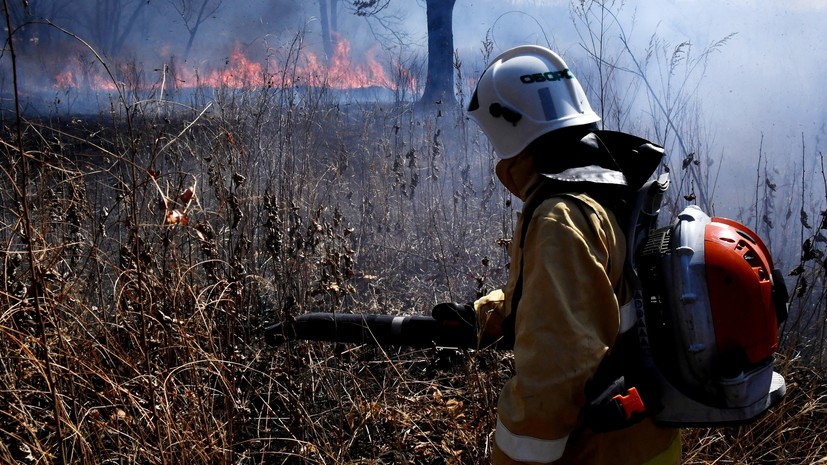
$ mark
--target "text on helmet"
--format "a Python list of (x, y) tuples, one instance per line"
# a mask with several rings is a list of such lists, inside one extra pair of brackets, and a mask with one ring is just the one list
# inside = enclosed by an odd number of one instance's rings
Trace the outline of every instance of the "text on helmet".
[(520, 76), (521, 83), (528, 84), (539, 82), (558, 81), (564, 78), (567, 79), (573, 79), (574, 77), (568, 68), (560, 71), (550, 71), (543, 73), (538, 73), (528, 74)]

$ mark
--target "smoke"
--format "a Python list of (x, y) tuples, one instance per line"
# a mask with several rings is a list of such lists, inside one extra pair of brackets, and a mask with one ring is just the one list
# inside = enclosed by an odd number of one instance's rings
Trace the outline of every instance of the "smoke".
[[(713, 162), (709, 172), (713, 177), (717, 209), (729, 215), (738, 214), (741, 207), (752, 204), (760, 156), (774, 182), (788, 188), (801, 188), (800, 174), (802, 169), (808, 174), (804, 181), (812, 186), (820, 172), (820, 153), (824, 150), (827, 97), (822, 83), (827, 71), (827, 45), (820, 32), (827, 20), (827, 3), (820, 0), (798, 0), (783, 2), (754, 2), (746, 0), (671, 0), (660, 2), (631, 0), (615, 3), (615, 7), (625, 3), (605, 38), (608, 57), (621, 55), (620, 27), (627, 38), (630, 50), (642, 62), (653, 43), (669, 51), (683, 44), (688, 54), (684, 59), (691, 60), (720, 40), (729, 38), (715, 49), (679, 90), (688, 96), (697, 110), (698, 130), (709, 144), (700, 155)], [(576, 30), (570, 7), (571, 2), (514, 0), (510, 2), (469, 2), (469, 7), (458, 3), (455, 15), (471, 19), (459, 22), (455, 35), (458, 50), (466, 55), (465, 63), (473, 63), (480, 55), (481, 42), (487, 33), (493, 40), (493, 55), (520, 43), (536, 43), (549, 46), (559, 52), (587, 86), (594, 84), (594, 62), (584, 50), (583, 43), (588, 41), (581, 24)], [(625, 101), (630, 129), (643, 130), (646, 121), (663, 120), (654, 110), (645, 89), (638, 88), (631, 101)], [(684, 75), (669, 76), (664, 62), (661, 69), (648, 68), (654, 86), (664, 88), (669, 79), (680, 83)], [(619, 81), (630, 82), (632, 76), (616, 75)]]
[(810, 173), (819, 170), (818, 161), (824, 137), (827, 98), (820, 85), (827, 70), (823, 60), (827, 47), (819, 32), (827, 17), (827, 3), (815, 0), (800, 0), (788, 2), (752, 2), (737, 0), (719, 2), (702, 0), (674, 0), (657, 9), (637, 8), (638, 32), (653, 31), (676, 42), (684, 39), (702, 47), (731, 33), (737, 34), (712, 57), (697, 91), (697, 97), (703, 111), (703, 120), (715, 142), (713, 156), (720, 158), (721, 170), (719, 188), (723, 198), (735, 204), (747, 204), (754, 191), (746, 188), (755, 178), (760, 149), (771, 174), (776, 172), (776, 182), (785, 182), (790, 189), (796, 173), (789, 173), (794, 165), (800, 174), (802, 155), (805, 170)]
[[(107, 63), (116, 81), (135, 81), (152, 82), (161, 78), (160, 70), (176, 69), (203, 74), (229, 66), (232, 55), (240, 51), (247, 58), (261, 64), (299, 49), (324, 57), (325, 53), (319, 35), (319, 3), (293, 0), (30, 0), (27, 7), (20, 1), (10, 2), (14, 44), (18, 63), (18, 77), (24, 94), (47, 92), (63, 86), (103, 86), (99, 81), (110, 79), (99, 62)], [(10, 59), (1, 59), (0, 92), (10, 92)], [(338, 16), (339, 23), (345, 31), (359, 20), (343, 9)], [(201, 12), (212, 13), (198, 17)]]
[[(827, 21), (827, 3), (820, 0), (790, 0), (783, 2), (754, 2), (747, 0), (669, 0), (658, 2), (617, 0), (616, 5), (624, 4), (606, 38), (611, 55), (622, 52), (619, 26), (628, 38), (631, 51), (641, 57), (654, 38), (665, 48), (691, 43), (691, 53), (699, 53), (717, 41), (734, 34), (706, 60), (704, 69), (687, 81), (691, 86), (683, 89), (697, 105), (702, 128), (712, 146), (706, 156), (715, 161), (719, 194), (744, 202), (749, 192), (741, 187), (742, 179), (753, 179), (760, 145), (769, 169), (783, 169), (804, 153), (808, 172), (814, 172), (825, 134), (825, 93), (822, 88), (827, 44), (819, 32)], [(319, 1), (283, 0), (30, 0), (25, 10), (22, 2), (10, 2), (23, 92), (55, 93), (62, 83), (92, 84), (91, 71), (100, 67), (88, 48), (92, 48), (108, 61), (121, 80), (157, 81), (166, 68), (198, 70), (202, 75), (227, 66), (236, 51), (259, 63), (288, 53), (300, 36), (300, 47), (324, 58), (323, 20)], [(557, 50), (586, 81), (592, 78), (593, 62), (585, 51), (583, 25), (575, 29), (570, 0), (458, 0), (454, 12), (454, 46), (463, 64), (464, 86), (470, 88), (490, 57), (521, 43), (543, 44)], [(335, 40), (347, 40), (354, 61), (371, 55), (387, 66), (395, 61), (422, 62), (426, 54), (424, 3), (393, 0), (379, 18), (358, 18), (347, 9), (349, 1), (328, 2), (339, 5), (334, 18), (327, 18)], [(196, 6), (205, 2), (220, 9), (199, 23), (190, 51), (187, 47), (193, 24), (181, 16), (173, 4)], [(658, 119), (640, 88), (632, 101), (627, 101), (629, 122)], [(7, 52), (0, 60), (0, 91), (8, 95), (10, 88), (10, 70)]]

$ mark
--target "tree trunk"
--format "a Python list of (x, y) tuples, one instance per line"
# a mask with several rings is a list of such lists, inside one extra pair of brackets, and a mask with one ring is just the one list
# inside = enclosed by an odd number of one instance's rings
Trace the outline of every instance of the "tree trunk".
[(336, 52), (338, 46), (337, 23), (337, 6), (338, 0), (318, 0), (320, 8), (320, 20), (322, 32), (322, 41), (327, 61), (330, 62)]
[(206, 20), (205, 14), (208, 1), (204, 0), (201, 5), (198, 12), (193, 25), (190, 27), (188, 23), (187, 25), (189, 32), (189, 37), (185, 48), (184, 55), (184, 61), (188, 60), (194, 41), (201, 23)]
[(419, 104), (430, 105), (437, 103), (455, 103), (454, 86), (452, 13), (456, 0), (426, 0), (426, 8), (428, 43), (428, 62), (425, 88)]
[(331, 38), (330, 24), (329, 24), (327, 0), (318, 0), (320, 11), (320, 18), (322, 37), (322, 43), (328, 63), (331, 59), (333, 54), (333, 48)]

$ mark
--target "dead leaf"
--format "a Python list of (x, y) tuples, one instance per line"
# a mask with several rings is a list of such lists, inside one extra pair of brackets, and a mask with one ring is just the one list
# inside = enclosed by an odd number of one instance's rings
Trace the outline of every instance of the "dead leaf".
[(193, 190), (189, 188), (179, 195), (179, 198), (182, 202), (187, 203), (191, 200), (193, 196)]
[(175, 225), (176, 224), (180, 224), (186, 226), (188, 223), (188, 218), (186, 214), (178, 210), (171, 210), (166, 213), (165, 224)]

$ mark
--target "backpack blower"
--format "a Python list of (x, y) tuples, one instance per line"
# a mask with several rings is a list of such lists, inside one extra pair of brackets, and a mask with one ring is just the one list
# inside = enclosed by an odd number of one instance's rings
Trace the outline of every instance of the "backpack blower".
[[(638, 320), (636, 329), (645, 364), (649, 366), (656, 398), (652, 415), (659, 422), (678, 426), (713, 425), (748, 422), (779, 401), (787, 391), (784, 378), (773, 370), (774, 355), (778, 348), (778, 327), (786, 319), (788, 294), (783, 276), (773, 265), (770, 253), (760, 237), (742, 224), (728, 219), (708, 216), (698, 206), (685, 207), (669, 227), (646, 231), (638, 217), (630, 244), (630, 274), (635, 285), (635, 304)], [(658, 211), (650, 209), (644, 216), (645, 223), (654, 224)], [(661, 200), (649, 198), (649, 207)], [(641, 196), (652, 195), (642, 190)]]

